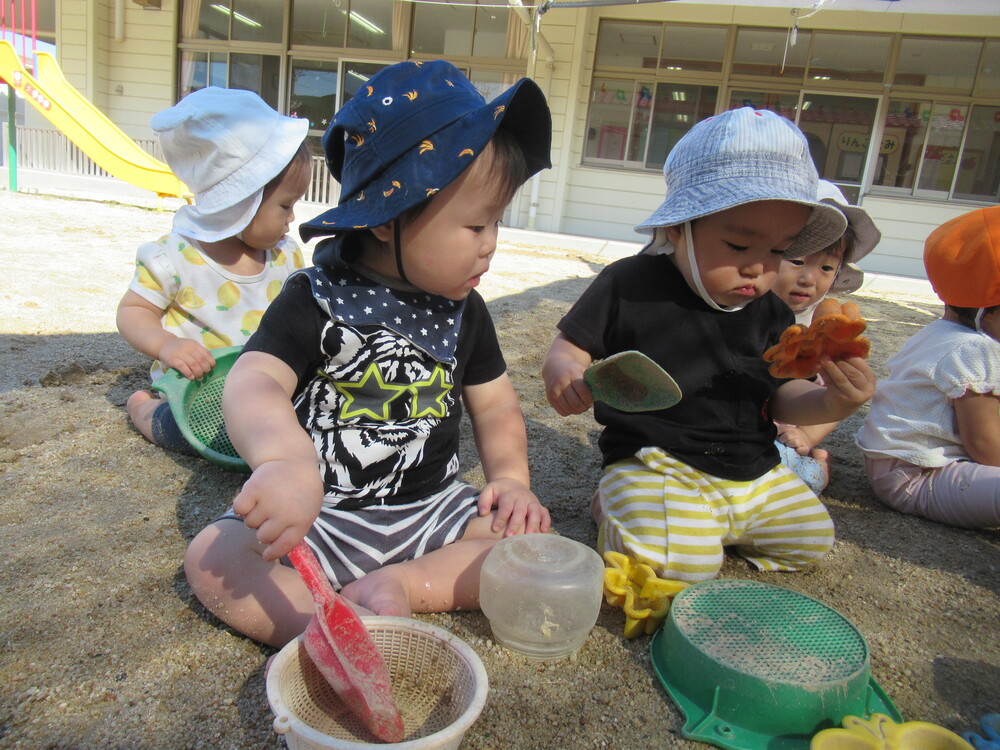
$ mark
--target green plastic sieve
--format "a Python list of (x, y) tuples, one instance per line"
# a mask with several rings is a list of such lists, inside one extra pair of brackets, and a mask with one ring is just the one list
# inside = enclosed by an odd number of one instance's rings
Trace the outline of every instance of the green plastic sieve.
[(152, 384), (152, 388), (163, 393), (167, 398), (172, 414), (186, 440), (205, 459), (225, 469), (236, 471), (248, 472), (249, 468), (234, 448), (226, 431), (222, 412), (221, 401), (226, 376), (242, 350), (241, 346), (212, 349), (212, 354), (216, 361), (215, 367), (200, 380), (189, 380), (175, 370), (170, 370)]
[(684, 736), (732, 750), (808, 750), (811, 736), (825, 728), (838, 726), (845, 715), (864, 716), (879, 712), (901, 722), (898, 710), (870, 675), (869, 648), (862, 634), (846, 618), (818, 600), (778, 586), (743, 580), (718, 580), (692, 585), (675, 596), (666, 622), (650, 642), (653, 667), (669, 696), (685, 715)]

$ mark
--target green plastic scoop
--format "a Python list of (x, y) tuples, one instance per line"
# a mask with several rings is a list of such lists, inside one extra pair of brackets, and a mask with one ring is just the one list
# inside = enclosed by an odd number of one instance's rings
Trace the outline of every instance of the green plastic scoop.
[(679, 402), (682, 396), (679, 386), (667, 372), (647, 356), (637, 351), (631, 350), (618, 353), (590, 366), (584, 373), (584, 380), (591, 390), (594, 399), (605, 402), (610, 406), (621, 411), (632, 412), (651, 411), (668, 408)]

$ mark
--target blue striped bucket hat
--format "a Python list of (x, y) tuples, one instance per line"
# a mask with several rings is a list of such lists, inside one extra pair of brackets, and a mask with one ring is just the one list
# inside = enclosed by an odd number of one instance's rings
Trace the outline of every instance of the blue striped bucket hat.
[[(784, 255), (789, 258), (801, 257), (825, 248), (841, 237), (847, 226), (846, 216), (836, 207), (823, 202), (817, 198), (818, 178), (805, 137), (791, 121), (771, 111), (744, 107), (728, 111), (699, 122), (681, 138), (667, 157), (663, 169), (666, 186), (665, 201), (647, 220), (635, 227), (636, 232), (654, 235), (657, 228), (673, 226), (752, 202), (772, 200), (790, 201), (813, 208), (807, 226)], [(647, 253), (658, 250), (648, 246)]]

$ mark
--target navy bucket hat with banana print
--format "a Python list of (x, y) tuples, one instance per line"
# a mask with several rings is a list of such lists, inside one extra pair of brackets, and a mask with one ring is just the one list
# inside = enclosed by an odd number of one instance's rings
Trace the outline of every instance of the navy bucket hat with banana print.
[(302, 240), (383, 225), (430, 197), (456, 179), (484, 149), (500, 126), (507, 130), (521, 143), (530, 175), (550, 166), (551, 118), (543, 93), (534, 82), (524, 77), (489, 104), (462, 72), (446, 61), (400, 62), (377, 73), (337, 112), (323, 138), (327, 167), (341, 185), (340, 204), (300, 226)]

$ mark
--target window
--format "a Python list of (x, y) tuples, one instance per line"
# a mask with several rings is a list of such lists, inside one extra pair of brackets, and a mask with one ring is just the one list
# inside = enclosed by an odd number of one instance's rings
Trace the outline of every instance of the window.
[(289, 116), (308, 118), (310, 131), (324, 132), (329, 124), (333, 114), (338, 108), (338, 66), (336, 62), (301, 60), (292, 61), (289, 107)]
[(876, 124), (877, 99), (873, 97), (860, 97), (804, 92), (798, 124), (809, 144), (810, 152), (820, 177), (841, 184), (860, 186), (863, 180), (871, 140)]
[(721, 72), (728, 31), (721, 27), (693, 26), (675, 26), (656, 23), (643, 23), (605, 20), (601, 22), (598, 41), (596, 62), (599, 67), (621, 67), (678, 72), (685, 71), (702, 71)]
[(215, 86), (253, 91), (272, 107), (278, 110), (278, 94), (280, 57), (273, 55), (244, 54), (221, 52), (206, 52), (182, 50), (180, 63), (181, 97), (208, 86)]
[(647, 171), (659, 168), (672, 147), (690, 126), (719, 110), (746, 106), (773, 111), (796, 123), (805, 135), (818, 173), (856, 199), (864, 190), (883, 194), (993, 202), (1000, 198), (1000, 39), (946, 38), (885, 33), (757, 27), (721, 27), (605, 19), (600, 22), (582, 162), (590, 165)]
[(276, 43), (281, 41), (283, 18), (283, 3), (279, 0), (262, 0), (252, 3), (247, 0), (185, 0), (183, 4), (180, 31), (182, 39), (210, 39)]
[(737, 36), (732, 69), (734, 75), (762, 76), (800, 81), (803, 79), (808, 61), (809, 50), (812, 32), (800, 29), (795, 35), (794, 45), (791, 32), (785, 29), (739, 28)]
[(348, 3), (341, 3), (340, 8), (346, 11), (342, 13), (330, 0), (296, 0), (292, 5), (290, 41), (292, 45), (346, 47)]
[[(523, 26), (514, 14), (494, 8), (487, 9), (477, 9), (473, 34), (473, 44), (472, 55), (482, 57), (504, 57), (507, 49), (508, 20), (516, 20)], [(518, 56), (525, 58), (526, 54), (526, 49)]]
[(982, 39), (945, 39), (914, 37), (902, 37), (893, 82), (894, 86), (911, 86), (947, 90), (951, 93), (971, 93), (977, 70), (983, 45)]
[(631, 110), (630, 104), (633, 97), (635, 84), (631, 81), (607, 79), (595, 79), (591, 93), (590, 115), (584, 156), (601, 160), (612, 160), (624, 165), (628, 134), (630, 130)]
[(600, 25), (595, 63), (600, 67), (621, 67), (651, 69), (655, 68), (659, 57), (662, 34), (662, 24), (625, 22), (604, 20)]
[(381, 0), (342, 0), (335, 2), (328, 0), (295, 0), (292, 4), (291, 41), (293, 45), (402, 51), (404, 49), (408, 30), (406, 3)]
[(809, 81), (834, 81), (876, 83), (881, 84), (885, 75), (892, 38), (885, 35), (833, 33), (817, 31), (813, 33), (813, 43), (809, 58), (808, 77)]
[(192, 92), (211, 86), (225, 87), (228, 80), (228, 54), (193, 51), (182, 51), (180, 62), (180, 75), (181, 81), (180, 94), (181, 98)]
[(230, 53), (228, 88), (241, 89), (252, 91), (256, 93), (273, 108), (278, 109), (279, 103), (280, 57), (273, 55)]
[(972, 107), (972, 112), (961, 158), (958, 163), (958, 173), (953, 197), (970, 200), (1000, 202), (1000, 106), (977, 105)]
[(985, 96), (1000, 96), (1000, 40), (987, 41), (981, 67), (977, 79), (976, 88), (977, 92)]
[(718, 92), (718, 87), (609, 79), (596, 79), (591, 94), (591, 106), (584, 155), (586, 161), (653, 170), (661, 169), (667, 154), (680, 137), (697, 122), (713, 114)]
[(685, 27), (666, 25), (664, 29), (664, 41), (659, 64), (659, 71), (670, 71), (721, 72), (728, 38), (728, 29), (719, 27), (689, 26)]
[(931, 108), (921, 163), (918, 171), (917, 192), (925, 191), (947, 195), (950, 191), (957, 167), (962, 137), (967, 118), (967, 107), (936, 103)]
[(766, 109), (774, 112), (794, 122), (797, 114), (799, 97), (798, 92), (779, 92), (740, 90), (732, 90), (727, 109), (734, 109), (747, 106), (757, 109)]
[(873, 186), (912, 189), (917, 168), (926, 133), (926, 123), (929, 118), (930, 103), (918, 101), (890, 100), (883, 127), (882, 141)]
[[(597, 65), (609, 72), (595, 76), (592, 85), (583, 163), (643, 170), (661, 170), (666, 156), (678, 139), (700, 120), (712, 115), (716, 108), (729, 31), (726, 27), (606, 20), (600, 22), (596, 53)], [(628, 71), (624, 74), (613, 73), (615, 69)]]
[(996, 202), (1000, 197), (1000, 107), (920, 100), (892, 99), (889, 103), (883, 134), (882, 145), (873, 185), (895, 192), (945, 199), (959, 199)]
[(516, 14), (498, 6), (495, 0), (483, 3), (484, 7), (476, 7), (475, 0), (456, 0), (456, 2), (414, 3), (413, 35), (411, 53), (423, 56), (443, 56), (453, 60), (472, 56), (517, 59), (527, 59), (530, 43), (527, 27)]
[(648, 143), (644, 154), (635, 153), (635, 158), (644, 162), (646, 169), (661, 169), (669, 152), (680, 138), (698, 122), (714, 114), (719, 88), (710, 86), (684, 85), (661, 83), (657, 84)]

